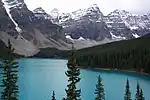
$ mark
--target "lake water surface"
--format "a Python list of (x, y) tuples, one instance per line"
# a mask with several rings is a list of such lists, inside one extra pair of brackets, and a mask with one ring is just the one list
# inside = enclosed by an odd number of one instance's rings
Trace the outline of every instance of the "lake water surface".
[[(19, 89), (20, 93), (19, 94), (19, 100), (51, 100), (51, 95), (53, 90), (55, 91), (57, 100), (62, 100), (62, 99), (65, 95), (65, 90), (67, 83), (67, 78), (65, 74), (66, 69), (67, 70), (66, 66), (67, 60), (57, 59), (20, 59), (19, 62), (20, 62), (19, 73)], [(81, 92), (82, 97), (81, 95), (82, 100), (94, 100), (94, 95), (95, 85), (97, 81), (97, 76), (100, 75), (102, 77), (106, 95), (106, 100), (123, 100), (125, 88), (126, 80), (128, 78), (130, 82), (130, 85), (132, 93), (132, 98), (136, 97), (135, 96), (136, 88), (136, 84), (138, 80), (142, 89), (143, 89), (146, 100), (150, 100), (150, 76), (141, 75), (132, 73), (128, 73), (116, 71), (109, 71), (91, 70), (81, 69), (81, 76), (80, 74), (81, 80), (79, 84), (78, 83), (78, 88), (81, 88), (82, 94)]]

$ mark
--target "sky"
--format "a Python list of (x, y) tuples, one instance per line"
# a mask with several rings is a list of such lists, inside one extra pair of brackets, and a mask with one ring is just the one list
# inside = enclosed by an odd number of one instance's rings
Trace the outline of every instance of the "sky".
[(97, 4), (99, 7), (101, 11), (105, 15), (106, 15), (113, 11), (114, 10), (118, 9), (123, 10), (125, 10), (135, 14), (142, 14), (150, 12), (150, 0), (25, 0), (25, 2), (30, 10), (33, 10), (38, 7), (42, 7), (47, 13), (49, 13), (55, 8), (59, 9), (60, 12), (68, 13), (76, 10), (89, 7), (93, 4)]

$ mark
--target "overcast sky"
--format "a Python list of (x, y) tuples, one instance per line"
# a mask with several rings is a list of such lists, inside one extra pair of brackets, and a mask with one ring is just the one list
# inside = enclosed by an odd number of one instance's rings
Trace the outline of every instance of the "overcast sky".
[(42, 7), (47, 13), (50, 13), (53, 8), (57, 8), (61, 11), (59, 12), (71, 12), (79, 9), (82, 8), (88, 7), (93, 4), (97, 4), (102, 12), (103, 12), (105, 16), (106, 15), (116, 9), (120, 9), (129, 11), (135, 14), (143, 13), (147, 13), (150, 12), (150, 0), (25, 0), (26, 4), (27, 4), (29, 9), (32, 10), (38, 7)]

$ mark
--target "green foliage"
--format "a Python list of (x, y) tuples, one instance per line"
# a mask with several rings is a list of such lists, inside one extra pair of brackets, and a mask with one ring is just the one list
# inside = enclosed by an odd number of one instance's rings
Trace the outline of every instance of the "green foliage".
[(136, 93), (135, 100), (140, 100), (140, 97), (139, 99), (140, 95), (140, 87), (138, 82), (137, 81), (137, 86)]
[(140, 91), (139, 100), (145, 100), (145, 98), (144, 98), (142, 89), (140, 89)]
[(148, 43), (150, 43), (150, 37), (143, 37), (138, 39), (132, 40), (128, 40), (116, 42), (106, 44), (93, 47), (84, 49), (77, 51), (77, 64), (86, 68), (88, 67), (93, 68), (106, 68), (122, 70), (134, 70), (134, 71), (150, 73), (150, 47)]
[(105, 95), (103, 86), (101, 77), (100, 76), (99, 74), (98, 79), (96, 86), (95, 93), (96, 95), (95, 100), (105, 100)]
[(1, 86), (3, 89), (1, 97), (1, 100), (19, 100), (17, 99), (19, 90), (18, 89), (17, 82), (18, 78), (17, 71), (18, 73), (17, 67), (18, 69), (18, 64), (15, 59), (15, 57), (13, 53), (14, 49), (13, 49), (11, 44), (9, 39), (8, 43), (8, 47), (6, 49), (6, 53), (4, 57), (2, 59), (2, 68), (3, 72), (2, 73), (3, 77), (2, 82), (2, 86)]
[(128, 78), (126, 84), (125, 97), (124, 95), (124, 100), (132, 100), (131, 98), (130, 85), (129, 87), (129, 82)]
[(53, 91), (52, 99), (50, 100), (56, 100), (55, 97), (55, 92)]
[(137, 81), (137, 88), (135, 98), (135, 100), (145, 100), (142, 89), (140, 87), (139, 83)]
[(76, 85), (80, 80), (79, 76), (80, 74), (80, 69), (76, 66), (76, 62), (74, 48), (73, 48), (70, 56), (68, 60), (67, 67), (68, 69), (66, 73), (65, 73), (69, 79), (68, 80), (69, 84), (67, 86), (66, 92), (67, 96), (66, 100), (80, 100), (80, 96), (81, 90), (77, 90)]

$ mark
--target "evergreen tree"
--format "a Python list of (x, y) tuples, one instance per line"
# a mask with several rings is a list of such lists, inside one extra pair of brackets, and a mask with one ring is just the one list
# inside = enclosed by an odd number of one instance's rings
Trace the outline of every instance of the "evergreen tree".
[(2, 81), (2, 85), (1, 86), (3, 90), (2, 90), (1, 94), (2, 94), (1, 96), (1, 100), (18, 100), (18, 92), (19, 92), (17, 84), (18, 76), (17, 71), (18, 73), (18, 64), (15, 59), (15, 57), (13, 53), (14, 49), (13, 49), (11, 44), (9, 39), (8, 43), (8, 47), (6, 49), (6, 53), (4, 57), (2, 57), (2, 79), (3, 77)]
[(95, 100), (105, 100), (105, 95), (103, 86), (101, 76), (100, 78), (100, 74), (98, 77), (98, 81), (97, 81), (95, 93), (96, 95)]
[(64, 97), (62, 100), (66, 100)]
[(140, 95), (140, 87), (138, 82), (137, 81), (137, 86), (136, 93), (135, 100), (140, 100), (140, 97), (139, 99)]
[(76, 84), (80, 81), (80, 76), (79, 78), (80, 73), (80, 69), (76, 66), (75, 51), (73, 46), (72, 48), (71, 55), (70, 55), (68, 60), (67, 67), (68, 69), (66, 73), (65, 72), (66, 76), (70, 79), (68, 79), (69, 85), (68, 83), (66, 91), (67, 97), (64, 99), (69, 100), (81, 100), (80, 97), (81, 90), (79, 90), (76, 88)]
[(142, 89), (140, 89), (140, 91), (139, 100), (145, 100)]
[(50, 100), (56, 100), (55, 97), (55, 92), (53, 91), (52, 99)]
[(124, 100), (132, 100), (131, 98), (130, 85), (129, 87), (129, 82), (128, 78), (126, 84), (125, 97), (124, 95)]

